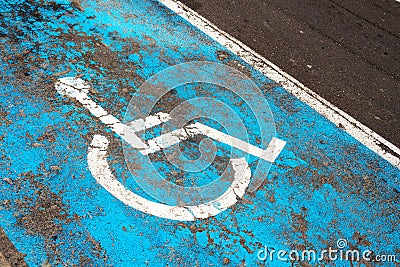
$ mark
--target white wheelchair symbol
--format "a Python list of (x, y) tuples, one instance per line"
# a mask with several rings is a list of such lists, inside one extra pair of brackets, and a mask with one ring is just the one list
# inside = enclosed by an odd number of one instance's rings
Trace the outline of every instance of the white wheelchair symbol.
[[(97, 118), (119, 136), (133, 148), (143, 155), (148, 155), (174, 145), (196, 135), (201, 134), (264, 160), (273, 163), (287, 142), (273, 137), (265, 150), (219, 131), (201, 123), (194, 123), (169, 133), (164, 134), (150, 140), (144, 141), (134, 133), (151, 128), (166, 122), (170, 119), (170, 115), (162, 112), (124, 124), (88, 97), (89, 86), (83, 79), (71, 77), (60, 78), (55, 87), (59, 94), (78, 100), (93, 116)], [(174, 206), (151, 201), (132, 192), (119, 182), (113, 174), (106, 159), (109, 142), (105, 136), (95, 134), (88, 151), (87, 160), (89, 168), (96, 181), (110, 193), (125, 204), (142, 212), (152, 215), (168, 219), (186, 221), (192, 221), (198, 219), (204, 219), (218, 214), (236, 203), (238, 199), (242, 198), (250, 182), (251, 171), (245, 158), (234, 158), (230, 159), (234, 172), (234, 179), (229, 188), (219, 197), (209, 202), (203, 204), (190, 206)]]

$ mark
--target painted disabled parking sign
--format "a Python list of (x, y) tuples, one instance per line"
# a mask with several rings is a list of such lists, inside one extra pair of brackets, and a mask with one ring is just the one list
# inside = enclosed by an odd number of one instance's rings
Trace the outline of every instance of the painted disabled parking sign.
[(63, 1), (10, 1), (1, 4), (0, 21), (0, 116), (0, 226), (29, 266), (289, 266), (297, 265), (332, 266), (378, 265), (378, 258), (387, 265), (399, 258), (399, 202), (400, 178), (398, 148), (376, 136), (364, 126), (279, 72), (277, 68), (175, 1), (84, 1), (67, 4)]
[[(214, 216), (236, 203), (244, 194), (250, 183), (250, 191), (254, 191), (261, 185), (274, 161), (286, 143), (274, 137), (275, 133), (274, 121), (266, 100), (252, 80), (233, 68), (210, 62), (192, 62), (171, 67), (153, 76), (141, 86), (130, 102), (124, 124), (88, 97), (89, 86), (80, 78), (62, 78), (56, 84), (56, 89), (60, 94), (78, 100), (91, 114), (109, 127), (113, 132), (124, 140), (124, 154), (127, 165), (136, 182), (146, 193), (160, 202), (151, 201), (128, 190), (112, 173), (106, 159), (107, 149), (109, 141), (103, 135), (94, 135), (87, 157), (90, 171), (96, 180), (113, 195), (127, 205), (143, 212), (168, 219), (190, 221)], [(225, 164), (213, 165), (213, 161), (227, 152), (221, 151), (209, 140), (200, 139), (199, 150), (194, 152), (197, 158), (189, 159), (179, 148), (179, 143), (198, 136), (205, 136), (237, 150), (261, 159), (267, 163), (262, 164), (243, 156), (231, 157)], [(263, 149), (249, 143), (249, 132), (244, 124), (251, 121), (242, 119), (244, 114), (245, 118), (254, 117), (255, 124), (251, 124), (251, 128), (256, 128), (258, 145), (267, 148)], [(162, 134), (145, 142), (137, 134), (164, 124), (162, 131), (156, 131)], [(192, 185), (187, 186), (174, 183), (172, 178), (167, 179), (166, 175), (160, 174), (160, 170), (167, 170), (167, 174), (177, 173), (180, 180), (185, 183), (189, 178)], [(198, 86), (201, 93), (187, 100), (183, 98), (188, 90), (192, 90), (191, 86)], [(173, 103), (168, 113), (159, 110), (161, 105), (157, 102)], [(178, 104), (170, 98), (165, 98), (173, 89), (180, 98)], [(160, 152), (164, 153), (151, 158), (159, 160), (154, 164), (149, 156)], [(208, 121), (222, 130), (216, 129), (201, 122)], [(164, 160), (172, 166), (162, 166)], [(229, 89), (224, 93), (217, 93), (222, 89)], [(255, 165), (253, 171), (248, 162)], [(204, 83), (211, 86), (201, 87)]]

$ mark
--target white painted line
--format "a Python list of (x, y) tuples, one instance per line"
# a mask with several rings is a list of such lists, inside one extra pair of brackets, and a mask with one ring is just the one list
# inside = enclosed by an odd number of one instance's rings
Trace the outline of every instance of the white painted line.
[[(279, 84), (289, 92), (308, 105), (339, 127), (343, 128), (346, 132), (370, 149), (398, 168), (400, 168), (400, 149), (355, 119), (312, 91), (294, 78), (238, 40), (218, 28), (206, 19), (177, 0), (158, 0), (163, 4), (200, 30), (241, 58), (246, 62), (265, 75)], [(386, 147), (392, 151), (387, 151), (381, 147)]]
[(96, 117), (98, 118), (112, 130), (118, 135), (122, 138), (134, 148), (143, 149), (148, 148), (146, 144), (137, 136), (131, 127), (127, 127), (125, 124), (121, 123), (118, 119), (111, 115), (100, 106), (92, 100), (91, 100), (87, 94), (90, 86), (85, 83), (85, 81), (79, 78), (69, 77), (61, 78), (60, 77), (59, 82), (56, 82), (55, 87), (58, 92), (63, 95), (76, 99)]
[(231, 185), (225, 193), (215, 200), (208, 203), (196, 206), (192, 206), (188, 207), (196, 218), (203, 219), (214, 216), (225, 210), (236, 203), (238, 199), (241, 199), (245, 193), (245, 191), (248, 186), (250, 182), (251, 175), (251, 171), (249, 166), (244, 158), (238, 158), (234, 159), (230, 159), (234, 172), (234, 179)]
[(201, 134), (205, 135), (215, 140), (223, 143), (252, 155), (263, 159), (269, 162), (273, 163), (282, 150), (286, 143), (285, 141), (275, 138), (272, 139), (266, 150), (260, 148), (243, 141), (237, 138), (231, 136), (198, 122), (189, 125), (183, 128), (159, 136), (149, 140), (148, 141), (149, 148), (141, 151), (142, 155), (147, 155), (159, 151), (196, 135)]
[(195, 132), (189, 133), (184, 130), (189, 127), (187, 127), (186, 126), (185, 129), (181, 129), (175, 130), (165, 134), (159, 136), (152, 139), (148, 140), (148, 144), (149, 148), (144, 150), (139, 151), (144, 155), (147, 155), (153, 153), (154, 153), (163, 149), (179, 143), (180, 142), (198, 134), (200, 134), (200, 132)]
[(215, 140), (231, 146), (272, 163), (281, 152), (286, 143), (285, 141), (275, 138), (272, 139), (266, 150), (259, 148), (248, 143), (200, 123), (195, 123), (180, 129), (159, 136), (148, 141), (147, 146), (135, 133), (158, 125), (171, 119), (170, 115), (162, 112), (149, 116), (144, 119), (139, 119), (125, 124), (121, 123), (118, 119), (111, 115), (95, 102), (89, 98), (87, 94), (90, 87), (81, 78), (66, 77), (60, 79), (55, 85), (56, 90), (61, 94), (76, 99), (96, 117), (100, 119), (105, 124), (118, 135), (134, 148), (139, 149), (139, 152), (145, 155), (156, 152), (185, 140), (198, 134), (203, 134)]
[(213, 139), (233, 147), (243, 151), (254, 156), (261, 158), (269, 162), (273, 163), (282, 150), (286, 143), (285, 141), (273, 137), (266, 150), (264, 150), (248, 143), (219, 131), (200, 123), (195, 123), (193, 126), (198, 129), (199, 129), (201, 133)]
[(170, 120), (171, 118), (169, 114), (163, 112), (159, 112), (154, 115), (150, 115), (148, 116), (144, 119), (138, 119), (127, 123), (126, 125), (130, 127), (135, 131), (133, 132), (137, 132), (152, 128), (153, 127), (161, 124)]
[(87, 159), (89, 168), (93, 176), (101, 186), (102, 186), (114, 196), (125, 204), (143, 212), (165, 218), (179, 220), (186, 220), (193, 221), (194, 217), (189, 210), (183, 207), (178, 207), (170, 206), (150, 201), (126, 189), (115, 177), (112, 172), (106, 159), (107, 157), (107, 149), (109, 142), (104, 136), (99, 135), (95, 135), (89, 148)]
[(230, 159), (234, 172), (234, 179), (231, 185), (226, 192), (216, 199), (207, 203), (195, 206), (173, 206), (150, 201), (126, 189), (115, 177), (112, 172), (106, 159), (109, 142), (106, 137), (99, 135), (95, 135), (90, 145), (87, 158), (89, 169), (96, 180), (103, 187), (110, 193), (125, 204), (142, 212), (152, 215), (172, 220), (193, 221), (196, 219), (204, 219), (218, 214), (236, 203), (238, 199), (242, 198), (250, 182), (251, 172), (249, 166), (244, 158)]

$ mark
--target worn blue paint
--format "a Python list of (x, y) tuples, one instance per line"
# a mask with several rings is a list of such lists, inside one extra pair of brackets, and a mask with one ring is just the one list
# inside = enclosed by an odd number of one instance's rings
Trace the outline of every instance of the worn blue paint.
[[(155, 1), (121, 1), (114, 5), (87, 1), (82, 5), (84, 12), (66, 5), (56, 8), (49, 6), (36, 8), (41, 17), (32, 16), (36, 3), (25, 3), (11, 9), (2, 3), (0, 33), (2, 80), (0, 95), (2, 118), (0, 125), (1, 177), (13, 180), (0, 180), (0, 224), (19, 251), (26, 254), (25, 260), (31, 266), (39, 266), (47, 260), (54, 266), (91, 263), (95, 266), (195, 266), (222, 265), (224, 257), (229, 259), (232, 266), (247, 265), (287, 266), (291, 264), (279, 262), (262, 262), (257, 259), (257, 251), (263, 247), (289, 250), (296, 245), (320, 251), (331, 245), (334, 249), (337, 238), (346, 238), (352, 246), (362, 250), (368, 248), (376, 253), (399, 254), (399, 187), (400, 171), (395, 168), (280, 87), (229, 53), (229, 59), (219, 60), (217, 51), (227, 51)], [(54, 93), (53, 84), (60, 72), (70, 68), (63, 76), (82, 74), (84, 79), (92, 81), (96, 90), (93, 97), (121, 121), (131, 94), (118, 94), (121, 86), (137, 89), (145, 79), (169, 66), (193, 60), (205, 60), (225, 63), (240, 62), (264, 92), (275, 118), (278, 137), (287, 141), (287, 145), (268, 175), (266, 183), (254, 194), (245, 196), (245, 200), (214, 218), (183, 224), (147, 215), (125, 206), (97, 184), (88, 170), (86, 160), (87, 148), (93, 134), (111, 134), (83, 109)], [(30, 206), (37, 202), (40, 192), (54, 193), (50, 202), (60, 195), (66, 217), (55, 217), (53, 223), (63, 227), (56, 237), (46, 237), (42, 234), (29, 233), (17, 220), (28, 213), (17, 204), (23, 202)], [(109, 60), (121, 61), (114, 66), (132, 66), (127, 72), (136, 72), (136, 80), (116, 78), (114, 72), (119, 69), (107, 69), (107, 63), (97, 61), (89, 53), (99, 51), (101, 46), (118, 56)], [(113, 138), (118, 147), (110, 152), (110, 161), (117, 177), (128, 177), (122, 156), (118, 151), (119, 139)], [(38, 137), (50, 130), (55, 139), (38, 141)], [(81, 38), (64, 43), (68, 31)], [(11, 56), (25, 51), (34, 58)], [(366, 236), (368, 243), (357, 240), (358, 233)], [(34, 174), (34, 182), (26, 178), (26, 172)], [(350, 266), (350, 262), (336, 262), (336, 266)], [(40, 210), (45, 212), (52, 208), (43, 204)], [(14, 80), (25, 72), (26, 80)], [(126, 44), (133, 52), (126, 56)], [(52, 170), (51, 166), (59, 166), (61, 170)], [(51, 244), (57, 247), (57, 252), (50, 248)], [(37, 142), (44, 146), (32, 146)], [(143, 194), (139, 189), (135, 193)]]

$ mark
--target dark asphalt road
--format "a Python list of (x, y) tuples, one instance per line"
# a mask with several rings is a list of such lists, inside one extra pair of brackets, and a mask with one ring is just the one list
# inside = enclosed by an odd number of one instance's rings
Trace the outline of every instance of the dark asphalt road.
[(397, 146), (400, 145), (400, 4), (394, 0), (354, 0), (248, 0), (244, 1), (226, 0), (213, 1), (201, 0), (183, 0), (183, 2), (216, 25), (256, 51), (327, 100), (352, 116)]

